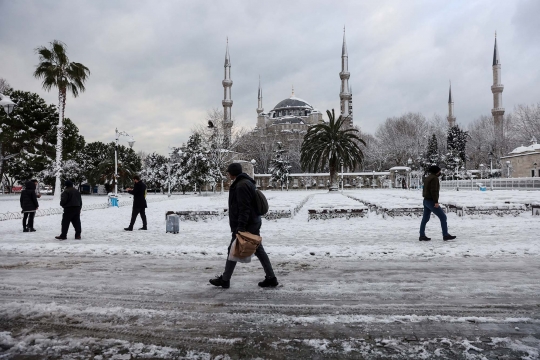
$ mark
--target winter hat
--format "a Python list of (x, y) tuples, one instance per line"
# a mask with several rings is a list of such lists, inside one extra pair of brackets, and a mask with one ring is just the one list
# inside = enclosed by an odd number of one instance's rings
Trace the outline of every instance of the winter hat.
[(226, 172), (233, 176), (237, 176), (241, 174), (242, 172), (242, 167), (240, 163), (231, 163), (228, 167)]
[(429, 167), (428, 172), (432, 174), (438, 174), (441, 170), (441, 168), (440, 167), (436, 165), (433, 165)]
[(68, 187), (73, 187), (73, 182), (69, 180), (66, 180), (64, 183), (65, 186)]

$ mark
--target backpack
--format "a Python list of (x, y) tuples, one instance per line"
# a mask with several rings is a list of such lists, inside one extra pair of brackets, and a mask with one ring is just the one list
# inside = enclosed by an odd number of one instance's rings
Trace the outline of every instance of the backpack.
[(264, 194), (259, 189), (255, 189), (255, 201), (256, 209), (255, 209), (259, 216), (261, 216), (267, 214), (269, 207), (268, 202)]

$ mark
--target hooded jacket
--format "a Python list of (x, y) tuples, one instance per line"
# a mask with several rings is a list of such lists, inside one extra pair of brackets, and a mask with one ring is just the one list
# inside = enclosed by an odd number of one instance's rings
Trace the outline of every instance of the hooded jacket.
[(80, 192), (75, 188), (71, 186), (72, 187), (66, 187), (64, 191), (61, 195), (61, 199), (60, 204), (63, 208), (81, 208), (82, 206), (82, 200)]
[(146, 192), (147, 186), (140, 180), (134, 184), (133, 190), (128, 191), (129, 194), (133, 195), (133, 208), (147, 208), (146, 196)]
[(440, 184), (438, 176), (434, 174), (430, 174), (427, 178), (424, 179), (423, 198), (427, 200), (431, 200), (435, 202), (436, 203), (438, 203), (439, 197)]
[(35, 190), (35, 184), (28, 180), (25, 184), (25, 189), (21, 191), (20, 202), (21, 207), (23, 212), (30, 212), (35, 211), (39, 206)]
[(256, 213), (255, 198), (255, 182), (249, 175), (242, 173), (236, 177), (229, 190), (229, 198), (228, 202), (229, 208), (229, 221), (231, 230), (234, 234), (239, 230), (245, 230), (250, 225), (262, 222), (260, 216)]

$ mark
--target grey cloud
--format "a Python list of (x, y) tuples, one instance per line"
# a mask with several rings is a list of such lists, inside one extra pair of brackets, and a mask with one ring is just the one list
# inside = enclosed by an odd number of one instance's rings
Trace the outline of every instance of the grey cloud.
[(354, 94), (355, 120), (365, 131), (372, 132), (388, 117), (417, 110), (429, 116), (435, 113), (445, 114), (449, 79), (452, 79), (456, 115), (459, 123), (465, 124), (483, 114), (489, 114), (492, 105), (490, 64), (493, 47), (493, 31), (498, 31), (505, 87), (504, 105), (509, 112), (514, 104), (538, 102), (540, 93), (537, 85), (540, 74), (537, 64), (539, 55), (538, 23), (533, 15), (538, 13), (538, 1), (505, 2), (481, 1), (384, 1), (370, 2), (346, 1), (296, 1), (247, 2), (238, 0), (217, 2), (183, 1), (98, 1), (86, 2), (58, 1), (0, 1), (0, 76), (6, 78), (17, 88), (38, 92), (50, 102), (56, 103), (56, 94), (44, 92), (32, 74), (37, 61), (32, 49), (58, 38), (68, 44), (71, 59), (86, 64), (92, 71), (85, 93), (76, 99), (68, 98), (67, 115), (73, 119), (88, 140), (111, 141), (116, 126), (136, 136), (138, 150), (166, 152), (167, 145), (178, 145), (186, 141), (194, 124), (203, 121), (207, 110), (221, 106), (225, 38), (229, 35), (233, 82), (233, 116), (239, 125), (249, 127), (255, 126), (258, 77), (262, 80), (265, 110), (270, 110), (276, 103), (290, 95), (290, 88), (294, 84), (296, 95), (308, 101), (321, 111), (339, 106), (339, 80), (342, 28), (346, 24), (352, 89)]

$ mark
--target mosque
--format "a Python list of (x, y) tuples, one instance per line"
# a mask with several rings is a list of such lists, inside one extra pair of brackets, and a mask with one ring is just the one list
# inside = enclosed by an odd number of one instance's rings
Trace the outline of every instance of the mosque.
[[(323, 114), (308, 102), (295, 96), (293, 87), (291, 96), (281, 101), (270, 112), (264, 112), (263, 103), (262, 89), (259, 82), (258, 94), (257, 119), (256, 127), (255, 131), (262, 135), (272, 132), (296, 132), (301, 133), (306, 132), (309, 127), (323, 121)], [(353, 127), (353, 110), (352, 95), (349, 83), (350, 74), (348, 70), (348, 54), (344, 29), (341, 60), (341, 72), (338, 74), (341, 80), (340, 95), (340, 115), (347, 119), (344, 124), (345, 127)], [(231, 129), (232, 125), (231, 110), (233, 102), (231, 96), (231, 88), (233, 83), (230, 77), (231, 71), (231, 65), (228, 44), (227, 44), (225, 59), (225, 77), (222, 83), (224, 88), (224, 99), (222, 103), (224, 110), (224, 120), (226, 143), (230, 145)]]

